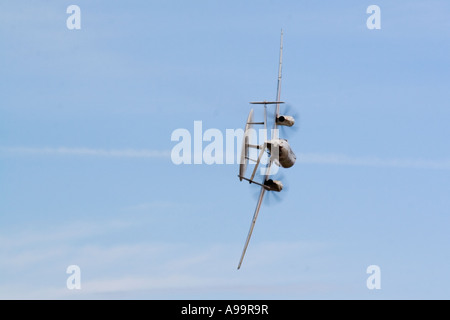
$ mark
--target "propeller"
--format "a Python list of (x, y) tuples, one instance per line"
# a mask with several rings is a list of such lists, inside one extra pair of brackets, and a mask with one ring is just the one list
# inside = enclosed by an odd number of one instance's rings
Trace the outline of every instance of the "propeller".
[[(266, 190), (264, 198), (264, 205), (271, 206), (282, 201), (289, 189), (289, 184), (288, 184), (284, 174), (279, 173), (272, 175), (268, 176), (268, 179), (277, 180), (281, 181), (283, 185), (283, 189), (279, 192)], [(253, 198), (257, 201), (261, 190), (260, 188), (254, 188), (253, 193)], [(258, 174), (255, 175), (255, 181), (259, 181), (263, 182), (263, 176), (258, 169)], [(274, 164), (271, 165), (274, 166)]]
[(291, 104), (287, 104), (282, 107), (280, 111), (280, 115), (292, 116), (295, 120), (295, 124), (291, 127), (280, 125), (276, 128), (279, 128), (281, 138), (289, 138), (292, 134), (297, 132), (300, 126), (300, 117), (298, 112)]

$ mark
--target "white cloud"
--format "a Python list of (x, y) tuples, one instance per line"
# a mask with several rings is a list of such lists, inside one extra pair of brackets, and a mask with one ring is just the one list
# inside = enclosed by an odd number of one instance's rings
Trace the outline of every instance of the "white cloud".
[[(446, 170), (450, 169), (450, 159), (437, 160), (425, 159), (391, 158), (382, 158), (374, 156), (351, 156), (343, 154), (327, 153), (300, 153), (297, 160), (299, 163), (310, 164), (337, 165), (356, 166), (381, 167), (411, 168), (434, 169)], [(0, 147), (0, 153), (8, 155), (22, 155), (69, 156), (117, 157), (118, 158), (170, 158), (171, 154), (171, 150), (133, 149), (116, 149), (82, 148), (59, 147), (55, 148), (45, 147), (41, 148), (25, 147)]]
[[(298, 265), (299, 258), (303, 259), (302, 263), (321, 264), (319, 254), (327, 250), (327, 245), (304, 242), (280, 242), (254, 243), (246, 265), (237, 272), (236, 267), (243, 243), (193, 243), (142, 241), (133, 241), (133, 225), (108, 224), (101, 221), (86, 221), (76, 224), (80, 226), (91, 226), (89, 230), (64, 226), (54, 226), (48, 230), (27, 231), (28, 235), (11, 233), (3, 233), (1, 243), (15, 243), (11, 248), (5, 245), (0, 248), (0, 269), (6, 277), (0, 280), (0, 299), (64, 299), (77, 298), (84, 299), (133, 297), (134, 298), (160, 298), (162, 294), (167, 298), (212, 297), (216, 295), (232, 297), (247, 296), (264, 296), (305, 293), (311, 290), (323, 290), (323, 284), (315, 284), (301, 274), (289, 267), (289, 283), (285, 283), (286, 272), (273, 273), (272, 269), (283, 270), (286, 265)], [(66, 288), (66, 267), (72, 263), (81, 267), (81, 290), (70, 290)], [(117, 240), (106, 242), (101, 240), (106, 237), (111, 239), (107, 233), (114, 233), (117, 227), (128, 234), (129, 241)], [(274, 274), (267, 280), (264, 274)]]
[(2, 235), (0, 235), (0, 250), (15, 250), (24, 247), (44, 245), (51, 243), (55, 244), (62, 243), (69, 241), (78, 240), (89, 237), (97, 236), (134, 226), (138, 223), (136, 222), (115, 219), (108, 221), (89, 222), (75, 221), (68, 222), (67, 225), (51, 226), (37, 230), (30, 226), (25, 227), (19, 232), (10, 233), (6, 230), (2, 230)]
[(439, 169), (446, 170), (450, 169), (450, 160), (439, 160), (417, 159), (394, 159), (374, 157), (358, 157), (341, 154), (306, 153), (299, 154), (298, 160), (300, 163), (313, 164), (327, 164), (336, 165), (359, 166), (382, 167), (411, 168), (434, 169)]
[(162, 150), (138, 149), (106, 149), (84, 148), (74, 148), (62, 147), (52, 148), (46, 147), (42, 148), (22, 147), (1, 147), (0, 151), (6, 154), (13, 155), (62, 155), (85, 156), (115, 157), (142, 158), (170, 158), (170, 151)]

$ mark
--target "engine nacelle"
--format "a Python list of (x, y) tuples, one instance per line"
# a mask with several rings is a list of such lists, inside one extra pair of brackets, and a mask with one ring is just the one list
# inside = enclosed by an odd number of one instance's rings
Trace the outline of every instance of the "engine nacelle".
[(277, 180), (275, 180), (269, 179), (264, 182), (264, 186), (266, 187), (266, 190), (270, 191), (274, 191), (279, 192), (283, 189), (283, 185), (281, 181)]
[(294, 125), (295, 121), (294, 117), (291, 116), (281, 115), (280, 116), (276, 118), (278, 119), (276, 121), (277, 125), (289, 126), (290, 127)]

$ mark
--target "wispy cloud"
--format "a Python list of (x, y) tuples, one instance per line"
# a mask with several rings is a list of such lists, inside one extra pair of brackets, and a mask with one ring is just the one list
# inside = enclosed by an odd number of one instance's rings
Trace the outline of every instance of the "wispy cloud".
[(72, 221), (66, 225), (61, 225), (38, 229), (32, 226), (23, 226), (21, 231), (10, 232), (2, 227), (0, 237), (0, 248), (4, 253), (8, 250), (14, 250), (22, 248), (27, 248), (36, 247), (52, 243), (63, 243), (102, 235), (113, 232), (135, 227), (138, 223), (130, 220), (120, 219), (112, 219), (108, 221)]
[(371, 156), (372, 157), (364, 156), (360, 157), (356, 156), (350, 156), (342, 154), (303, 153), (299, 155), (298, 160), (300, 163), (313, 164), (345, 165), (350, 166), (388, 167), (405, 168), (437, 169), (446, 170), (450, 169), (450, 159), (439, 160), (398, 158), (383, 158)]
[(0, 152), (9, 155), (62, 155), (85, 156), (114, 157), (143, 158), (166, 158), (170, 157), (170, 151), (164, 150), (136, 149), (109, 149), (87, 148), (79, 148), (59, 147), (55, 148), (45, 147), (41, 148), (25, 147), (0, 147)]
[[(450, 159), (445, 159), (437, 160), (433, 159), (401, 158), (383, 158), (375, 156), (352, 156), (344, 154), (330, 153), (302, 153), (298, 155), (297, 162), (307, 164), (332, 165), (378, 167), (412, 168), (429, 169), (450, 170)], [(104, 157), (129, 158), (170, 158), (171, 154), (171, 150), (133, 149), (129, 148), (125, 149), (107, 149), (78, 147), (80, 148), (68, 147), (0, 147), (0, 154), (9, 155), (33, 155), (56, 156), (81, 156)]]
[[(296, 270), (286, 269), (293, 272), (290, 283), (286, 284), (281, 276), (275, 276), (261, 284), (259, 279), (272, 268), (279, 268), (280, 259), (287, 265), (297, 264), (296, 259), (301, 256), (303, 262), (314, 266), (323, 264), (323, 253), (329, 249), (329, 245), (310, 242), (277, 242), (255, 243), (245, 269), (236, 272), (236, 264), (241, 248), (241, 243), (208, 243), (201, 245), (194, 243), (139, 241), (126, 242), (120, 241), (104, 242), (99, 240), (106, 235), (114, 233), (115, 228), (107, 227), (100, 221), (83, 221), (79, 225), (91, 224), (92, 228), (89, 232), (56, 225), (44, 235), (39, 231), (30, 231), (27, 239), (21, 242), (17, 241), (20, 236), (13, 233), (3, 235), (1, 240), (5, 243), (15, 243), (14, 247), (3, 246), (0, 251), (0, 269), (6, 277), (0, 281), (0, 299), (45, 299), (129, 297), (138, 298), (159, 298), (163, 297), (176, 298), (184, 298), (192, 296), (210, 296), (216, 294), (227, 296), (266, 296), (286, 294), (286, 290), (293, 294), (304, 294), (322, 289), (323, 283), (309, 281), (305, 275), (298, 275)], [(65, 282), (68, 276), (66, 269), (69, 264), (79, 265), (81, 269), (81, 290), (68, 290)], [(135, 230), (132, 226), (121, 226), (121, 230), (131, 236)], [(21, 274), (27, 274), (27, 278), (21, 278)]]

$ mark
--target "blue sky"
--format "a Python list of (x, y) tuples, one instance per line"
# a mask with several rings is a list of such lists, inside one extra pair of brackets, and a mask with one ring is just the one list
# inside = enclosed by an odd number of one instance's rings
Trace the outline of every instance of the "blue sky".
[[(449, 111), (450, 91), (450, 5), (444, 1), (320, 1), (164, 1), (95, 1), (2, 1), (0, 9), (0, 298), (117, 299), (386, 299), (449, 298), (450, 190)], [(249, 101), (275, 98), (280, 29), (284, 30), (282, 99), (296, 111), (298, 130), (288, 138), (299, 159), (294, 167), (283, 171), (289, 189), (278, 203), (263, 204), (242, 268), (236, 269), (255, 206), (254, 187), (237, 180), (238, 165), (175, 165), (170, 161), (171, 133), (179, 127), (193, 131), (194, 121), (201, 120), (204, 129), (242, 128), (250, 108)], [(381, 7), (381, 30), (366, 29), (366, 8), (373, 3)], [(81, 290), (66, 289), (66, 267), (75, 264), (81, 268)], [(81, 30), (66, 29), (67, 7), (73, 3), (81, 8)], [(366, 285), (368, 265), (381, 267), (381, 290), (369, 290)]]

